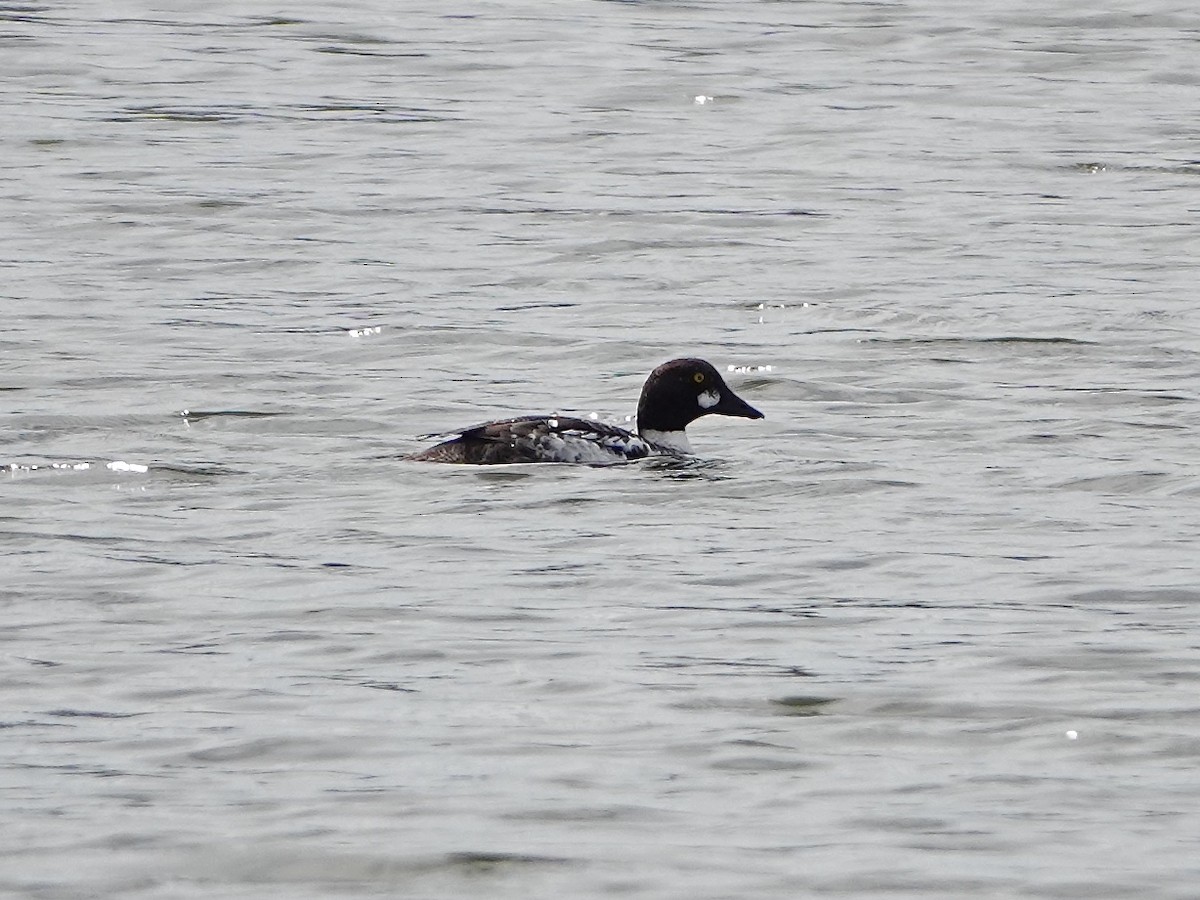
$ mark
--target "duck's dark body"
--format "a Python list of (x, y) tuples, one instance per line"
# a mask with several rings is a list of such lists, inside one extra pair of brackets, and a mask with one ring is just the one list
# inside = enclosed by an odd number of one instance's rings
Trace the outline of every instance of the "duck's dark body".
[(564, 462), (599, 464), (640, 459), (657, 452), (669, 452), (624, 429), (600, 422), (565, 416), (526, 416), (478, 425), (462, 430), (454, 438), (411, 456), (412, 460), (473, 464), (490, 464), (524, 462)]
[(455, 437), (407, 457), (411, 460), (463, 464), (558, 462), (600, 465), (631, 461), (654, 455), (680, 455), (690, 452), (685, 433), (686, 425), (698, 417), (711, 413), (760, 419), (763, 415), (734, 394), (711, 365), (698, 359), (678, 359), (658, 367), (649, 375), (638, 405), (638, 433), (596, 421), (567, 416), (551, 415), (525, 416), (481, 424), (455, 432)]

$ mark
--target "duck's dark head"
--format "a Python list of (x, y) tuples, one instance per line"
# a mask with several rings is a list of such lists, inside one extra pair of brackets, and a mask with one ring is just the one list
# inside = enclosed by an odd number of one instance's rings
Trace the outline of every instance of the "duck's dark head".
[(644, 435), (648, 431), (662, 433), (683, 432), (687, 425), (699, 417), (709, 414), (716, 414), (756, 419), (763, 418), (763, 414), (738, 397), (728, 386), (714, 367), (705, 361), (693, 358), (684, 358), (670, 361), (659, 366), (649, 376), (643, 388), (638, 407), (638, 431)]

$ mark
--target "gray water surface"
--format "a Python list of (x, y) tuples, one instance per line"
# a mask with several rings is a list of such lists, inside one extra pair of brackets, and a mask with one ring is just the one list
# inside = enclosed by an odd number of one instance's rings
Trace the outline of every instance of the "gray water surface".
[[(344, 5), (0, 3), (0, 374), (2, 493), (0, 500), (0, 893), (27, 898), (538, 897), (1195, 898), (1200, 877), (1200, 453), (1199, 19), (1189, 6), (1144, 0), (1114, 11), (1050, 4), (651, 2), (418, 4), (366, 1)], [(511, 414), (558, 410), (624, 419), (651, 367), (680, 354), (709, 358), (766, 420), (703, 419), (690, 430), (700, 459), (687, 466), (457, 468), (403, 462), (425, 434)]]

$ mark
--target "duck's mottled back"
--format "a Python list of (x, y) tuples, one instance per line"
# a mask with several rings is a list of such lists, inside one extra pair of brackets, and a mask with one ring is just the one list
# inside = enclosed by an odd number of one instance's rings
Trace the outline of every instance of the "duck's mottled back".
[(408, 457), (420, 461), (477, 464), (558, 462), (602, 464), (640, 459), (656, 451), (648, 441), (619, 427), (573, 417), (552, 415), (522, 417), (483, 424), (462, 430), (456, 437)]

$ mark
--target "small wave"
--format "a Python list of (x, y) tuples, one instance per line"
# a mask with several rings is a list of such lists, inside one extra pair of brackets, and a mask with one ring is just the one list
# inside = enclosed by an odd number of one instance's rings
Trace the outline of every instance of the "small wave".
[(107, 468), (113, 471), (143, 474), (149, 472), (149, 466), (144, 464), (132, 463), (120, 460), (107, 463)]
[(244, 410), (217, 410), (209, 411), (184, 409), (177, 414), (188, 423), (209, 418), (227, 417), (238, 418), (265, 418), (283, 415), (283, 413), (275, 412)]

